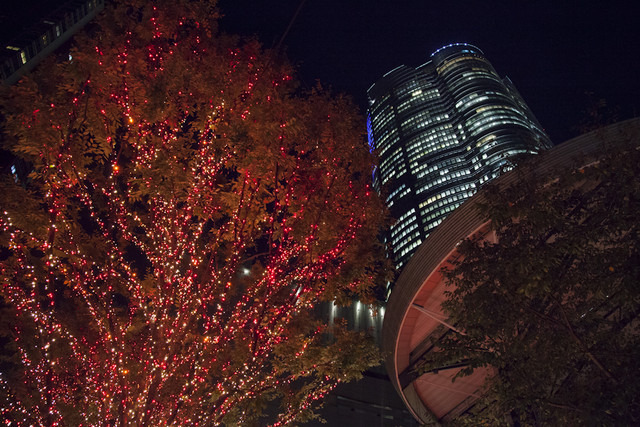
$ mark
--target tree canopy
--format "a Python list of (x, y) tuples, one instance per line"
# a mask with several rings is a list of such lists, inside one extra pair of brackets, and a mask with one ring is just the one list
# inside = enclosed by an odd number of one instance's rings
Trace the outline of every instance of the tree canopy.
[(450, 332), (438, 344), (438, 350), (431, 352), (423, 370), (430, 370), (454, 361), (467, 363), (461, 377), (481, 366), (491, 366), (496, 374), (487, 381), (484, 397), (460, 422), (514, 423), (524, 425), (630, 425), (640, 423), (640, 286), (640, 179), (640, 156), (637, 131), (626, 143), (614, 144), (605, 140), (599, 153), (575, 160), (578, 167), (571, 166), (545, 177), (534, 172), (541, 157), (534, 157), (516, 169), (521, 178), (513, 185), (490, 185), (483, 190), (487, 201), (482, 210), (491, 223), (496, 240), (479, 236), (459, 244), (460, 258), (445, 273), (450, 286), (443, 308), (464, 335)]
[[(274, 52), (264, 51), (258, 44), (219, 33), (216, 28), (217, 11), (209, 1), (122, 1), (110, 6), (76, 41), (67, 61), (50, 61), (3, 95), (5, 146), (32, 168), (29, 178), (2, 176), (2, 214), (0, 218), (0, 268), (5, 361), (0, 379), (0, 414), (21, 425), (194, 425), (272, 423), (278, 425), (310, 416), (310, 406), (340, 382), (357, 378), (365, 368), (378, 362), (377, 352), (362, 333), (348, 332), (339, 324), (331, 328), (314, 318), (314, 308), (321, 300), (346, 304), (355, 297), (371, 302), (373, 288), (386, 272), (377, 238), (385, 211), (369, 184), (373, 161), (364, 137), (363, 122), (348, 99), (329, 95), (319, 87), (307, 92), (297, 88), (291, 67)], [(272, 418), (261, 418), (270, 400), (282, 403)]]

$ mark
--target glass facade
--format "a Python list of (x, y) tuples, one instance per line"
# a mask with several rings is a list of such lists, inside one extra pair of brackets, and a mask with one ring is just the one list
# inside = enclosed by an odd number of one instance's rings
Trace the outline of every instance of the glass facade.
[(387, 238), (393, 251), (392, 255), (397, 268), (402, 268), (420, 244), (441, 221), (467, 198), (474, 194), (482, 184), (511, 168), (510, 158), (517, 155), (532, 153), (551, 147), (551, 142), (509, 79), (500, 77), (478, 48), (468, 44), (452, 44), (439, 49), (431, 55), (430, 61), (416, 68), (400, 66), (386, 74), (368, 90), (369, 105), (368, 128), (370, 145), (380, 155), (380, 163), (374, 174), (374, 182), (378, 192), (383, 192), (395, 221)]

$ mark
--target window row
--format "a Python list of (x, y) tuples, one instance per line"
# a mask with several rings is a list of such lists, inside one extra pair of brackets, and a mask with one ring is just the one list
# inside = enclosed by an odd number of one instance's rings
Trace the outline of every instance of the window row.
[(463, 185), (449, 189), (431, 197), (419, 204), (423, 216), (433, 210), (455, 201), (464, 200), (475, 193), (475, 183), (467, 183)]
[(480, 134), (486, 130), (493, 127), (500, 125), (514, 125), (522, 127), (529, 129), (526, 122), (522, 120), (512, 116), (500, 116), (496, 117), (491, 117), (484, 121), (485, 124), (475, 129), (471, 130), (471, 136), (475, 135)]
[(405, 188), (402, 192), (395, 194), (393, 198), (390, 201), (388, 198), (388, 204), (387, 202), (388, 207), (392, 207), (396, 200), (399, 200), (411, 192), (411, 189), (409, 188)]
[[(411, 225), (411, 226), (404, 230), (396, 236), (391, 237), (391, 241), (393, 248), (400, 248), (404, 244), (409, 241), (419, 236), (419, 232), (414, 232), (418, 227), (416, 222)], [(407, 237), (412, 232), (411, 236)]]
[(449, 115), (445, 113), (446, 114), (433, 114), (429, 111), (425, 110), (417, 114), (411, 116), (402, 121), (401, 128), (406, 132), (410, 132), (417, 129), (425, 128), (431, 125), (439, 123), (445, 121), (449, 119)]
[(430, 222), (445, 215), (449, 213), (459, 207), (466, 198), (459, 201), (454, 202), (448, 205), (444, 206), (440, 209), (425, 216), (424, 219), (427, 224), (424, 229), (431, 229), (434, 225)]
[(387, 202), (388, 202), (394, 198), (398, 193), (407, 188), (405, 184), (401, 184), (400, 186), (387, 196), (386, 201)]
[[(394, 247), (395, 259), (398, 260), (411, 252), (416, 248), (423, 242), (419, 238), (412, 242), (410, 238), (401, 243), (397, 250)], [(416, 237), (418, 234), (416, 232)]]

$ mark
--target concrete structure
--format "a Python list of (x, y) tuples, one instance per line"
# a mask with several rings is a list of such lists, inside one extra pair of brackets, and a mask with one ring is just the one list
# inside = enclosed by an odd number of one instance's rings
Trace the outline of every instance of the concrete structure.
[[(463, 365), (446, 366), (434, 372), (417, 375), (414, 369), (420, 366), (422, 359), (449, 329), (455, 330), (455, 325), (449, 324), (441, 308), (444, 297), (445, 284), (440, 274), (441, 268), (457, 257), (456, 246), (464, 239), (479, 234), (486, 239), (494, 239), (488, 220), (480, 214), (478, 206), (487, 200), (481, 191), (457, 208), (422, 244), (408, 263), (397, 281), (388, 303), (383, 328), (383, 350), (386, 356), (387, 370), (396, 389), (416, 419), (423, 423), (446, 423), (468, 410), (481, 394), (481, 389), (486, 375), (491, 375), (491, 371), (479, 369), (472, 375), (451, 381)], [(506, 187), (517, 182), (522, 173), (553, 178), (555, 171), (572, 167), (580, 168), (585, 158), (595, 162), (594, 155), (608, 146), (634, 139), (634, 144), (640, 144), (640, 119), (632, 119), (577, 137), (541, 154), (534, 169), (507, 173), (495, 180), (493, 184)]]
[(383, 366), (365, 372), (361, 381), (340, 384), (323, 399), (323, 407), (317, 412), (327, 423), (316, 421), (304, 423), (305, 427), (331, 427), (335, 426), (356, 427), (370, 427), (374, 426), (387, 427), (417, 427), (421, 424), (416, 421), (392, 386)]
[[(415, 420), (396, 392), (387, 374), (385, 367), (381, 364), (364, 372), (361, 380), (348, 383), (341, 383), (323, 399), (323, 406), (317, 412), (327, 423), (316, 421), (304, 423), (304, 425), (310, 427), (347, 425), (351, 427), (387, 426), (392, 427), (416, 427), (420, 424)], [(323, 303), (317, 306), (317, 313), (319, 318), (331, 325), (338, 319), (343, 319), (350, 330), (359, 331), (365, 331), (374, 339), (376, 343), (380, 344), (385, 308), (381, 307), (374, 311), (371, 307), (356, 300), (350, 307), (339, 307), (332, 303)]]

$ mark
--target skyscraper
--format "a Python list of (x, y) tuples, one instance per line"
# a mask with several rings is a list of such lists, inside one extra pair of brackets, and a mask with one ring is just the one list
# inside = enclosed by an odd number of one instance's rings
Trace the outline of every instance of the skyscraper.
[(551, 142), (508, 77), (502, 80), (479, 48), (468, 44), (450, 44), (435, 51), (428, 62), (416, 68), (400, 66), (386, 74), (368, 90), (369, 104), (368, 130), (370, 144), (380, 154), (380, 164), (374, 175), (374, 181), (378, 190), (385, 189), (386, 201), (396, 221), (388, 237), (396, 267), (402, 268), (420, 244), (447, 215), (475, 192), (484, 183), (512, 167), (511, 159), (519, 154), (536, 153), (551, 146)]

